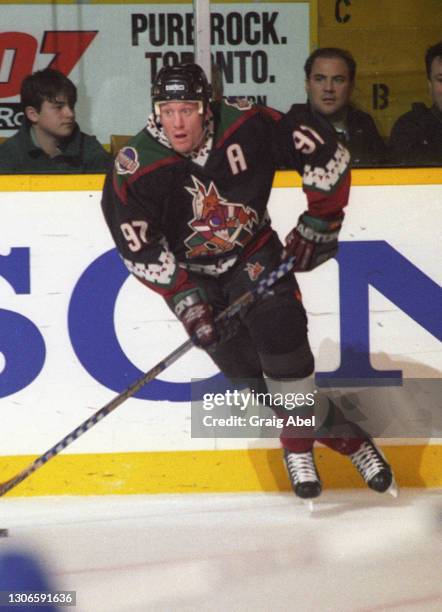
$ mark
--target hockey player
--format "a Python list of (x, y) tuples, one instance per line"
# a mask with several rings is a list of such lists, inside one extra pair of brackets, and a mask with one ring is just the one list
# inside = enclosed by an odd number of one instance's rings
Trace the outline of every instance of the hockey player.
[[(349, 155), (331, 133), (325, 135), (317, 125), (297, 125), (290, 114), (283, 118), (275, 111), (252, 105), (245, 100), (210, 102), (210, 87), (201, 68), (193, 63), (161, 68), (152, 85), (152, 112), (145, 127), (116, 156), (113, 172), (106, 177), (102, 205), (106, 220), (125, 265), (147, 287), (161, 294), (199, 347), (205, 349), (227, 378), (245, 381), (256, 391), (267, 391), (263, 375), (275, 380), (304, 380), (313, 373), (314, 363), (307, 336), (307, 319), (294, 275), (289, 275), (277, 282), (268, 295), (241, 312), (236, 333), (226, 335), (216, 327), (214, 320), (217, 314), (280, 263), (284, 247), (271, 227), (266, 209), (275, 170), (280, 164), (298, 170), (302, 176), (309, 207), (288, 237), (285, 250), (297, 258), (296, 271), (311, 270), (334, 255), (337, 249), (337, 238), (350, 192)], [(368, 437), (348, 425), (348, 436), (320, 438), (325, 444), (349, 456), (369, 486), (380, 492), (387, 490), (392, 482), (391, 469)], [(314, 463), (312, 437), (297, 437), (287, 428), (281, 437), (287, 468), (296, 496), (312, 499), (321, 493), (321, 482)]]

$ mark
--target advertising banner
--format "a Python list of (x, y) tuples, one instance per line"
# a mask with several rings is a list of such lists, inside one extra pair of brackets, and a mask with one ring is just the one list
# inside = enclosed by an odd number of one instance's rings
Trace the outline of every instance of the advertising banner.
[[(77, 118), (83, 132), (95, 134), (102, 143), (110, 143), (110, 134), (136, 134), (145, 124), (150, 110), (150, 89), (152, 78), (163, 65), (171, 65), (181, 61), (192, 61), (194, 48), (194, 19), (192, 3), (145, 3), (136, 4), (81, 4), (2, 5), (0, 41), (0, 137), (11, 136), (20, 124), (22, 117), (19, 105), (19, 92), (22, 79), (33, 71), (50, 67), (58, 69), (70, 77), (78, 88)], [(303, 64), (309, 52), (310, 25), (309, 2), (211, 3), (211, 43), (212, 61), (218, 68), (224, 86), (223, 94), (227, 96), (243, 96), (285, 111), (295, 102), (305, 101)]]

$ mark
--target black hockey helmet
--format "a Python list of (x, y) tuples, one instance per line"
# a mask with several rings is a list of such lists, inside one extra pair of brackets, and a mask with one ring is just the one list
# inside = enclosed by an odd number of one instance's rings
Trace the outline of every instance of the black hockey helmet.
[(153, 82), (151, 92), (152, 103), (154, 115), (159, 115), (159, 103), (170, 101), (198, 101), (202, 102), (202, 114), (205, 114), (212, 94), (212, 89), (203, 70), (199, 65), (192, 63), (184, 63), (173, 66), (164, 66), (157, 74)]

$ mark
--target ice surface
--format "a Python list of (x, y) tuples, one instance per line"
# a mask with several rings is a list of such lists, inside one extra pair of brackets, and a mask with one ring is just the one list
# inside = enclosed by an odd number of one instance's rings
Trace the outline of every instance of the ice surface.
[(291, 494), (208, 494), (35, 498), (4, 498), (0, 500), (0, 527), (9, 529), (9, 537), (0, 539), (0, 555), (10, 549), (35, 553), (44, 563), (53, 588), (77, 591), (77, 608), (61, 608), (81, 612), (212, 611), (273, 610), (367, 612), (386, 610), (425, 611), (442, 609), (442, 490), (404, 490), (397, 499), (368, 491), (325, 491), (317, 503), (313, 514)]

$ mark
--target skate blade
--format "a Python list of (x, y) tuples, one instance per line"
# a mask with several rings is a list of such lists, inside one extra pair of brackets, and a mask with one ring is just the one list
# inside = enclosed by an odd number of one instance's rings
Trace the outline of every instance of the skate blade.
[(314, 499), (302, 499), (302, 504), (306, 507), (307, 507), (311, 515), (312, 514), (313, 514), (315, 510), (315, 504), (313, 500)]
[(390, 486), (387, 490), (387, 494), (388, 493), (394, 497), (395, 499), (398, 498), (399, 493), (399, 489), (396, 482), (394, 477)]

